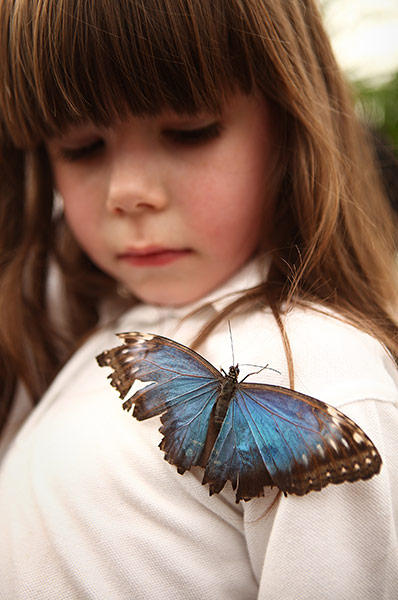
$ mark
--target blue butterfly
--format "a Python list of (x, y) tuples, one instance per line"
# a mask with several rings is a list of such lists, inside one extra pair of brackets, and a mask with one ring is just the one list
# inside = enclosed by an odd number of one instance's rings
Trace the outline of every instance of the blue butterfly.
[(210, 495), (221, 491), (228, 479), (236, 492), (236, 502), (264, 495), (264, 486), (276, 486), (285, 494), (303, 495), (313, 490), (319, 490), (329, 484), (370, 478), (379, 472), (381, 465), (380, 455), (370, 439), (353, 421), (336, 409), (318, 400), (287, 388), (264, 384), (238, 382), (239, 368), (231, 365), (228, 373), (221, 372), (196, 352), (170, 339), (156, 335), (132, 332), (117, 335), (124, 341), (123, 345), (106, 351), (97, 357), (99, 365), (112, 367), (111, 382), (124, 400), (135, 380), (149, 383), (124, 401), (123, 408), (129, 411), (134, 404), (133, 416), (141, 421), (161, 414), (163, 438), (159, 446), (165, 453), (165, 459), (176, 466), (181, 474), (195, 466), (204, 467), (203, 484), (208, 484)]

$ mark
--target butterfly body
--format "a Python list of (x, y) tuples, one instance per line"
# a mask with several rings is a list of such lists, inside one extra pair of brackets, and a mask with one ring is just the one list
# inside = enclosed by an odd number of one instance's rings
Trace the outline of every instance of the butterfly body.
[(329, 484), (370, 478), (380, 470), (381, 458), (372, 442), (358, 426), (340, 411), (316, 399), (287, 388), (260, 383), (238, 382), (239, 366), (231, 366), (228, 373), (219, 371), (199, 354), (184, 346), (161, 336), (133, 333), (119, 334), (124, 344), (104, 352), (97, 358), (100, 366), (110, 366), (114, 371), (109, 377), (123, 400), (130, 391), (135, 380), (147, 382), (146, 386), (134, 392), (122, 405), (128, 411), (134, 406), (133, 415), (140, 421), (160, 414), (162, 439), (160, 447), (165, 453), (165, 459), (176, 466), (181, 474), (195, 466), (204, 468), (203, 483), (209, 485), (210, 494), (219, 493), (229, 479), (236, 490), (236, 502), (264, 495), (264, 486), (276, 486), (286, 494), (303, 495), (313, 490), (319, 490)]
[(224, 377), (221, 383), (220, 390), (218, 394), (214, 409), (214, 422), (220, 428), (224, 420), (231, 400), (236, 392), (238, 381), (239, 370), (238, 365), (230, 367), (228, 374), (224, 374)]

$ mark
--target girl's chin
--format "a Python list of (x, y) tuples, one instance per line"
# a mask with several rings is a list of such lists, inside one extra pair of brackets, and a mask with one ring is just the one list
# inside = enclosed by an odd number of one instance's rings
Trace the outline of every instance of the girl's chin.
[(150, 305), (161, 306), (173, 308), (180, 308), (191, 304), (201, 299), (207, 294), (207, 290), (193, 290), (192, 287), (184, 286), (178, 286), (168, 289), (163, 286), (159, 289), (140, 289), (138, 286), (133, 289), (123, 284), (121, 286), (122, 292), (120, 295), (127, 298), (129, 295), (137, 299), (141, 302)]

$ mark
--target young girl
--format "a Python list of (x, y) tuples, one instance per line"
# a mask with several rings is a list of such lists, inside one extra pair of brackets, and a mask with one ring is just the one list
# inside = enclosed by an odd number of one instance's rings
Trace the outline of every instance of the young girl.
[[(398, 597), (398, 459), (396, 271), (392, 222), (365, 134), (357, 121), (313, 0), (82, 0), (3, 0), (0, 5), (1, 259), (0, 362), (4, 446), (9, 445), (0, 470), (0, 597), (15, 599), (195, 599), (392, 599)], [(244, 374), (254, 369), (241, 364), (269, 365), (255, 380), (291, 387), (340, 408), (363, 428), (383, 456), (382, 472), (370, 480), (331, 486), (303, 497), (281, 497), (276, 489), (265, 488), (264, 497), (237, 504), (231, 486), (210, 497), (199, 467), (181, 476), (159, 450), (159, 418), (139, 422), (127, 414), (94, 357), (119, 343), (114, 333), (133, 330), (161, 334), (198, 349), (213, 365), (227, 369), (233, 360), (227, 320), (231, 325), (235, 358)]]

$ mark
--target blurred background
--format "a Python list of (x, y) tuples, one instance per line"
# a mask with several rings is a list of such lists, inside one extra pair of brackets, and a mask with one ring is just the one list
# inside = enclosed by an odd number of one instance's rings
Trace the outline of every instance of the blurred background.
[(319, 0), (324, 16), (326, 26), (339, 62), (353, 86), (357, 97), (357, 109), (367, 124), (379, 133), (391, 146), (392, 150), (398, 159), (398, 0)]

